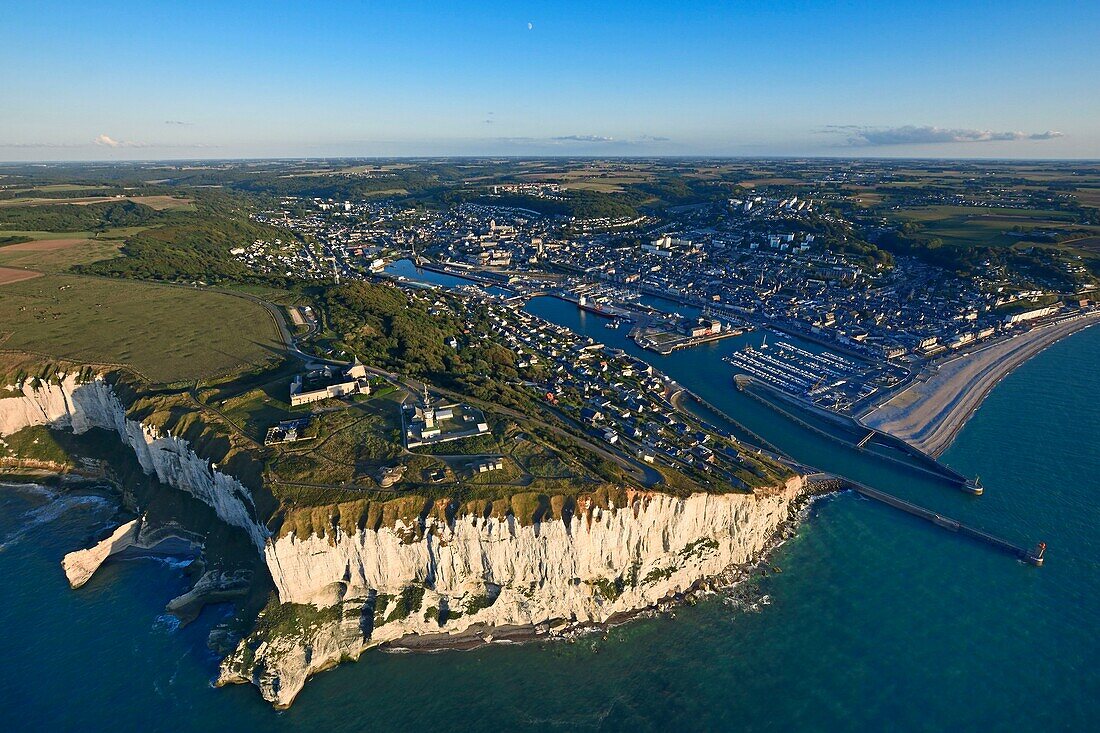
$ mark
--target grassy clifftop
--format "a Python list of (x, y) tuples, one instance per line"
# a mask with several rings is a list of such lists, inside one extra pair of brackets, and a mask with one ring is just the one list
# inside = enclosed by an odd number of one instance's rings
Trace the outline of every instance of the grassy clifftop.
[(280, 335), (273, 319), (260, 304), (221, 293), (177, 287), (58, 274), (0, 285), (0, 348), (32, 352), (42, 358), (62, 359), (82, 363), (120, 365), (134, 370), (155, 384), (208, 378), (270, 362), (282, 347)]
[(277, 538), (292, 534), (298, 538), (315, 536), (333, 541), (337, 530), (344, 534), (354, 534), (363, 530), (376, 531), (383, 527), (394, 527), (399, 521), (409, 533), (408, 541), (420, 540), (427, 520), (448, 523), (459, 517), (472, 517), (504, 521), (511, 517), (522, 526), (557, 520), (566, 520), (578, 515), (592, 517), (593, 510), (629, 507), (635, 500), (669, 492), (640, 490), (622, 486), (604, 484), (574, 493), (554, 494), (535, 492), (521, 492), (489, 498), (463, 499), (459, 496), (435, 499), (421, 495), (409, 495), (387, 500), (363, 498), (329, 505), (286, 508), (275, 530)]

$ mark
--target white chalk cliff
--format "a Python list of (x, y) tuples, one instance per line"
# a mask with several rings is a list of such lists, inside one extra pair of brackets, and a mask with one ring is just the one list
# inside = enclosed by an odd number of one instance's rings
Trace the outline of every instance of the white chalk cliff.
[[(19, 396), (0, 399), (0, 436), (35, 424), (70, 428), (81, 433), (95, 426), (115, 431), (134, 451), (145, 472), (208, 503), (223, 521), (246, 530), (266, 561), (283, 606), (259, 620), (256, 630), (223, 662), (219, 683), (252, 682), (278, 707), (289, 706), (310, 675), (377, 645), (414, 635), (441, 640), (486, 638), (496, 629), (528, 628), (543, 633), (618, 619), (676, 597), (731, 567), (755, 560), (791, 513), (803, 487), (800, 476), (761, 494), (696, 494), (680, 498), (654, 492), (624, 492), (625, 505), (600, 508), (582, 494), (574, 513), (524, 525), (513, 516), (460, 514), (449, 522), (433, 514), (420, 522), (345, 531), (338, 526), (326, 528), (325, 536), (270, 536), (247, 488), (193, 452), (187, 441), (130, 419), (108, 382), (99, 378), (84, 382), (67, 375), (55, 383), (24, 384)], [(87, 552), (109, 554), (117, 537)], [(73, 574), (80, 581), (85, 573), (74, 565)]]
[(134, 519), (120, 526), (108, 537), (89, 548), (68, 553), (62, 560), (62, 567), (72, 588), (79, 588), (85, 584), (108, 557), (122, 552), (133, 545), (139, 534), (141, 526), (141, 519)]
[(238, 480), (219, 471), (193, 451), (187, 441), (127, 418), (125, 410), (110, 385), (100, 377), (82, 382), (75, 374), (68, 374), (56, 381), (24, 382), (20, 395), (0, 399), (0, 437), (30, 426), (43, 425), (70, 429), (79, 434), (95, 427), (111, 430), (118, 434), (123, 443), (131, 447), (145, 473), (156, 475), (159, 481), (190, 494), (211, 506), (222, 520), (247, 531), (258, 549), (262, 549), (268, 533), (256, 516), (251, 494)]
[(576, 515), (523, 526), (510, 515), (505, 520), (461, 515), (451, 523), (429, 518), (422, 527), (397, 526), (345, 533), (334, 527), (326, 537), (286, 535), (268, 542), (264, 553), (283, 603), (308, 604), (307, 608), (331, 608), (329, 615), (306, 614), (299, 633), (245, 641), (223, 665), (221, 682), (256, 682), (265, 697), (282, 708), (290, 704), (310, 674), (348, 658), (357, 658), (364, 649), (411, 635), (435, 635), (445, 645), (449, 635), (491, 634), (487, 627), (541, 627), (546, 630), (577, 624), (601, 623), (658, 605), (731, 567), (757, 559), (782, 522), (789, 518), (803, 484), (797, 477), (769, 495), (697, 494), (684, 498), (649, 492), (630, 493), (627, 506), (602, 509), (579, 501)]

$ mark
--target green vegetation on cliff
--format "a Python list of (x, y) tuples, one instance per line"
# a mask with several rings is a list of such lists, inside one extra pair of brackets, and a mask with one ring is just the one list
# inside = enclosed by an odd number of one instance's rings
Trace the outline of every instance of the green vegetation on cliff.
[(108, 276), (174, 282), (222, 283), (227, 282), (257, 282), (279, 285), (287, 285), (287, 279), (256, 276), (229, 254), (231, 249), (247, 245), (258, 239), (290, 238), (287, 232), (251, 222), (247, 218), (222, 216), (209, 213), (175, 217), (171, 223), (139, 232), (126, 240), (122, 250), (122, 257), (81, 266), (80, 272)]
[[(53, 464), (60, 466), (72, 466), (73, 462), (65, 447), (58, 441), (56, 432), (44, 426), (30, 426), (12, 434), (0, 437), (0, 461), (6, 459), (10, 461), (20, 460)], [(5, 464), (0, 463), (0, 468)]]
[[(325, 289), (323, 304), (329, 331), (337, 341), (366, 363), (418, 378), (426, 378), (433, 384), (484, 400), (521, 409), (530, 408), (530, 393), (513, 385), (518, 378), (515, 353), (490, 338), (481, 337), (490, 330), (486, 309), (475, 301), (455, 300), (458, 296), (442, 293), (436, 296), (450, 307), (436, 307), (431, 301), (415, 297), (395, 287), (365, 281)], [(445, 340), (452, 336), (462, 340), (463, 348), (456, 350), (447, 346)]]

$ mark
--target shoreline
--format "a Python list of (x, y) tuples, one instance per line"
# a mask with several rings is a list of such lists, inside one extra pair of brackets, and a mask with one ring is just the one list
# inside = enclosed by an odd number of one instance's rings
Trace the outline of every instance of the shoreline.
[(892, 435), (937, 458), (948, 448), (966, 423), (1001, 380), (1017, 368), (1054, 344), (1100, 322), (1100, 310), (1043, 326), (946, 361), (937, 365), (931, 374), (924, 373), (908, 386), (864, 413), (858, 420), (863, 425)]
[(768, 565), (770, 559), (783, 544), (795, 536), (802, 525), (809, 517), (811, 508), (817, 501), (842, 494), (843, 490), (832, 485), (816, 487), (806, 482), (797, 497), (792, 500), (790, 514), (773, 531), (758, 554), (749, 561), (728, 567), (717, 575), (699, 579), (685, 590), (665, 598), (653, 605), (617, 614), (602, 622), (570, 622), (563, 619), (552, 619), (533, 625), (523, 625), (471, 627), (457, 634), (410, 635), (382, 643), (374, 648), (386, 653), (436, 653), (448, 651), (467, 651), (495, 644), (523, 644), (541, 642), (572, 641), (592, 634), (605, 633), (611, 629), (644, 618), (651, 618), (668, 613), (708, 595), (728, 594), (743, 602), (752, 593), (739, 590), (755, 576), (757, 570)]

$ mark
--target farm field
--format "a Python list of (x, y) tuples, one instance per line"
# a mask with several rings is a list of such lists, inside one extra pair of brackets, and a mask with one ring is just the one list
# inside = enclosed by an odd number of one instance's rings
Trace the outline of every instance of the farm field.
[(854, 187), (846, 188), (852, 192), (849, 197), (862, 207), (868, 207), (880, 205), (885, 200), (886, 194), (872, 190), (865, 190)]
[(7, 285), (41, 276), (42, 273), (36, 271), (16, 268), (0, 267), (0, 285)]
[(35, 269), (45, 272), (63, 272), (76, 265), (85, 264), (118, 256), (124, 238), (148, 227), (117, 227), (99, 233), (85, 232), (3, 231), (3, 236), (18, 237), (31, 240), (14, 244), (0, 245), (0, 266)]
[(759, 186), (782, 185), (798, 185), (804, 183), (799, 179), (784, 177), (760, 177), (758, 178), (748, 178), (743, 180), (739, 180), (738, 184), (745, 188), (751, 189)]
[(624, 191), (624, 187), (653, 180), (653, 175), (639, 167), (627, 166), (623, 169), (598, 165), (586, 165), (577, 169), (532, 172), (519, 174), (517, 178), (526, 182), (551, 182), (560, 183), (565, 190), (580, 190), (607, 193), (618, 193)]
[(64, 232), (50, 231), (24, 230), (12, 230), (0, 228), (0, 233), (5, 237), (17, 237), (34, 240), (67, 239), (86, 239), (95, 236), (95, 232), (87, 231), (68, 231)]
[(1088, 236), (1078, 239), (1068, 240), (1059, 244), (1061, 246), (1078, 250), (1093, 255), (1100, 255), (1100, 236)]
[(918, 208), (900, 209), (888, 212), (893, 218), (922, 224), (926, 233), (950, 243), (998, 246), (1010, 246), (1022, 240), (1009, 234), (1017, 225), (1025, 230), (1044, 228), (1075, 230), (1087, 235), (1094, 227), (1084, 227), (1073, 224), (1071, 216), (1064, 212), (1035, 209), (1004, 209), (980, 207), (950, 206), (931, 206)]
[(1078, 188), (1074, 194), (1080, 203), (1085, 206), (1100, 208), (1100, 188)]
[(30, 192), (39, 193), (60, 193), (89, 190), (95, 190), (103, 187), (99, 185), (85, 184), (57, 183), (31, 187), (7, 189), (10, 193), (26, 193)]
[(62, 272), (76, 265), (89, 263), (117, 256), (122, 243), (120, 240), (85, 239), (66, 246), (59, 246), (40, 248), (25, 246), (33, 243), (0, 247), (0, 266), (4, 266), (36, 269), (45, 272)]
[(194, 210), (194, 204), (190, 199), (161, 195), (149, 196), (127, 196), (123, 197), (105, 196), (78, 198), (55, 198), (32, 196), (0, 200), (0, 207), (21, 206), (41, 206), (59, 204), (65, 204), (84, 205), (125, 201), (146, 205), (156, 210)]
[(6, 335), (2, 348), (33, 352), (80, 362), (125, 364), (155, 383), (167, 383), (206, 379), (269, 362), (283, 351), (279, 333), (269, 314), (258, 304), (228, 295), (185, 288), (57, 274), (51, 274), (0, 286), (0, 330)]
[(47, 239), (40, 239), (14, 244), (6, 245), (7, 252), (26, 251), (49, 251), (68, 248), (87, 241), (87, 238), (81, 237), (68, 237), (70, 238)]

